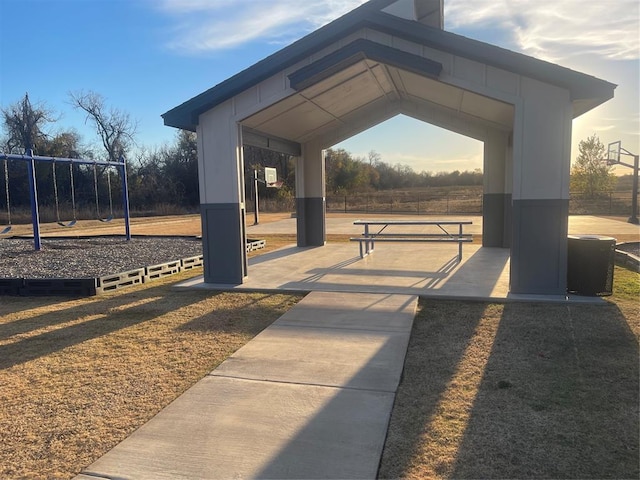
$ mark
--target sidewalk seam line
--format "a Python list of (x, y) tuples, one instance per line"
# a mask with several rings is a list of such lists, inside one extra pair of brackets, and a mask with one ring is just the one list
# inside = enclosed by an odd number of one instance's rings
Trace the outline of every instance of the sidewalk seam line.
[(318, 387), (339, 389), (340, 390), (349, 390), (369, 392), (380, 393), (390, 393), (395, 395), (397, 388), (394, 390), (385, 390), (366, 388), (360, 388), (323, 384), (316, 384), (297, 382), (279, 380), (261, 379), (249, 378), (230, 375), (218, 374), (214, 371), (205, 375), (208, 377), (214, 377), (225, 378), (255, 382), (278, 383), (288, 385), (294, 385)]
[(411, 333), (411, 328), (407, 331), (396, 329), (397, 330), (389, 329), (367, 329), (363, 328), (343, 327), (320, 326), (310, 325), (302, 325), (290, 324), (286, 323), (282, 324), (275, 323), (279, 320), (275, 320), (277, 321), (273, 323), (266, 329), (273, 327), (275, 328), (280, 327), (291, 327), (312, 329), (333, 330), (347, 331), (366, 332), (398, 333)]

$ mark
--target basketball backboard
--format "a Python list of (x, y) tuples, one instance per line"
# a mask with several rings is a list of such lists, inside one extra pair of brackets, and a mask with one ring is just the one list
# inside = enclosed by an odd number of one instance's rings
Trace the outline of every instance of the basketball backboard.
[(277, 183), (278, 180), (277, 175), (277, 170), (276, 168), (268, 167), (264, 167), (265, 182), (267, 186), (271, 186)]
[(609, 143), (608, 148), (606, 160), (609, 165), (616, 164), (620, 163), (621, 145), (621, 141), (618, 141)]

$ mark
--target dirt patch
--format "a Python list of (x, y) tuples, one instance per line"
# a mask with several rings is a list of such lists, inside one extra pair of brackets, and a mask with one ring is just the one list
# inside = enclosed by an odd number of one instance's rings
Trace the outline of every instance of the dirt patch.
[[(201, 218), (199, 214), (192, 215), (148, 217), (135, 217), (130, 219), (131, 235), (188, 235), (201, 236)], [(56, 237), (98, 235), (124, 235), (125, 227), (123, 219), (118, 218), (106, 223), (95, 220), (79, 220), (75, 226), (69, 228), (61, 227), (56, 223), (44, 223), (40, 225), (40, 230), (43, 237), (51, 236)], [(6, 236), (22, 235), (33, 236), (33, 229), (31, 224), (24, 224), (20, 225), (13, 225), (12, 229)], [(260, 213), (260, 223), (268, 223), (291, 217), (291, 213)], [(247, 225), (251, 225), (254, 219), (247, 217)]]

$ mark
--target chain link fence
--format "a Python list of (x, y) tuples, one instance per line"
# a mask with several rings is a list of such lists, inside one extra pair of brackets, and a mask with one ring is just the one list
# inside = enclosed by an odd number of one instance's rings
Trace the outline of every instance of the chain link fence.
[[(391, 193), (382, 192), (378, 193), (343, 195), (330, 195), (326, 197), (326, 212), (339, 213), (422, 214), (445, 215), (481, 215), (483, 207), (483, 195), (479, 193), (462, 194), (454, 193), (439, 193), (431, 194), (423, 192), (395, 192)], [(620, 216), (629, 215), (631, 211), (631, 192), (613, 192), (596, 197), (592, 197), (581, 194), (570, 194), (569, 213), (573, 215), (605, 215)], [(290, 198), (260, 199), (260, 210), (266, 212), (295, 212), (295, 198)], [(247, 211), (253, 211), (253, 204), (252, 200), (247, 200)]]

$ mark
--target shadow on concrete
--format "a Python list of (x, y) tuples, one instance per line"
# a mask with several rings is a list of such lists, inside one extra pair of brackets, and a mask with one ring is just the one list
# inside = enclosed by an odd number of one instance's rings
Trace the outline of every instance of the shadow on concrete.
[[(370, 479), (375, 478), (381, 453), (384, 446), (385, 433), (388, 423), (394, 396), (392, 392), (362, 390), (347, 387), (334, 389), (335, 394), (314, 417), (310, 419), (298, 433), (289, 440), (284, 448), (278, 452), (254, 478), (267, 479), (296, 479), (327, 478)], [(374, 364), (380, 362), (379, 357), (385, 357), (383, 345), (380, 352), (373, 357), (369, 363)], [(348, 384), (357, 385), (366, 379), (361, 379), (359, 374), (353, 377)], [(372, 422), (372, 415), (378, 416)], [(348, 461), (340, 461), (346, 457)]]
[(639, 390), (638, 342), (618, 306), (578, 306), (506, 304), (491, 353), (458, 454), (451, 478), (639, 478)]
[[(501, 280), (508, 282), (508, 276), (504, 277), (502, 274), (509, 261), (509, 249), (482, 247), (471, 256), (463, 261), (459, 269), (453, 273), (447, 283), (458, 288), (462, 291), (471, 288), (477, 297), (490, 297), (495, 290)], [(508, 292), (508, 283), (501, 289)]]
[(297, 254), (300, 254), (314, 248), (323, 248), (321, 247), (300, 247), (293, 245), (295, 246), (286, 247), (270, 252), (258, 255), (254, 257), (249, 258), (249, 267), (261, 264), (267, 262), (275, 260), (293, 256)]
[(309, 278), (321, 277), (328, 274), (336, 274), (348, 276), (373, 276), (405, 277), (418, 278), (425, 280), (431, 278), (436, 280), (445, 278), (457, 267), (457, 255), (447, 262), (440, 268), (436, 271), (431, 272), (423, 271), (418, 271), (383, 269), (350, 269), (344, 268), (354, 264), (361, 260), (358, 256), (346, 261), (327, 268), (317, 268), (306, 271), (313, 275)]
[[(280, 285), (279, 288), (296, 290), (301, 289), (350, 292), (367, 291), (374, 293), (407, 294), (419, 295), (428, 290), (437, 288), (440, 284), (447, 280), (458, 265), (457, 256), (453, 257), (445, 262), (441, 267), (434, 271), (399, 269), (373, 269), (361, 264), (362, 260), (358, 255), (344, 261), (325, 268), (316, 267), (303, 272), (308, 275), (303, 279), (291, 281)], [(412, 284), (397, 281), (401, 279), (417, 279)]]

